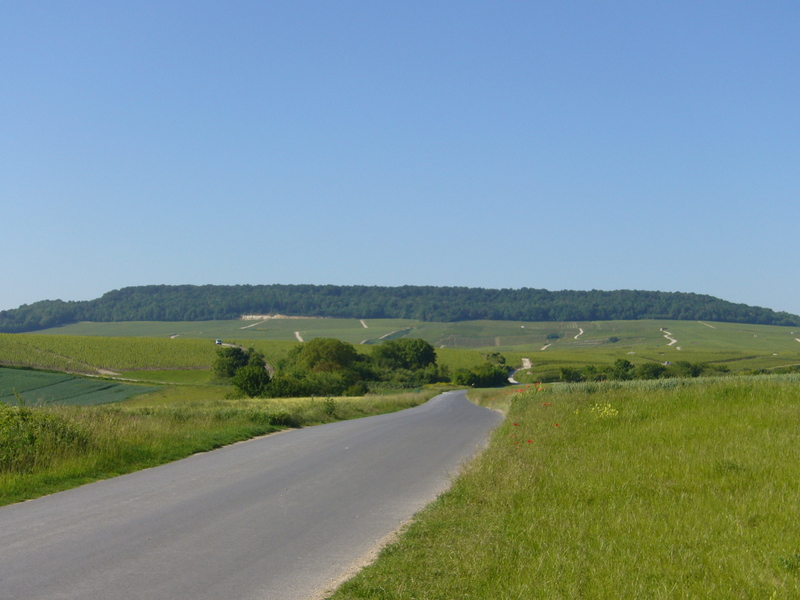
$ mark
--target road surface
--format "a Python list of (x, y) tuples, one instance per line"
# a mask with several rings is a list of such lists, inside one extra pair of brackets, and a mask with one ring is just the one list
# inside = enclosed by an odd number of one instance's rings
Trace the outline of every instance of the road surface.
[(379, 543), (445, 488), (463, 460), (475, 453), (501, 418), (498, 413), (468, 403), (464, 392), (448, 392), (417, 408), (396, 413), (275, 434), (164, 465), (0, 509), (0, 598), (4, 600), (70, 599), (91, 600), (235, 600), (239, 599), (306, 600), (319, 596), (365, 560)]

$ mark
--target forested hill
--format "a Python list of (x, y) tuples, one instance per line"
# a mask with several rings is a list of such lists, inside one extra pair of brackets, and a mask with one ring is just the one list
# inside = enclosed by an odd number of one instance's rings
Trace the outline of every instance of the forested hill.
[(401, 287), (286, 285), (203, 286), (140, 286), (111, 291), (97, 299), (88, 301), (43, 301), (0, 312), (0, 332), (25, 332), (82, 321), (191, 321), (236, 319), (245, 314), (273, 314), (349, 318), (402, 318), (426, 321), (500, 320), (539, 321), (570, 321), (664, 319), (696, 320), (800, 326), (800, 317), (793, 314), (728, 302), (711, 296), (685, 293), (624, 290), (612, 291), (551, 291), (527, 288), (503, 290), (459, 287), (405, 286)]

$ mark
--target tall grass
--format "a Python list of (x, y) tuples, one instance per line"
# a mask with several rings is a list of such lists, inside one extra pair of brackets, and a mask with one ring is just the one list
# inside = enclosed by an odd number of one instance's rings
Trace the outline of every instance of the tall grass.
[(525, 598), (568, 599), (800, 598), (800, 446), (800, 390), (796, 377), (744, 378), (651, 386), (638, 382), (589, 387), (552, 386), (540, 391), (513, 392), (506, 422), (495, 431), (489, 448), (439, 500), (422, 512), (397, 543), (386, 548), (377, 562), (345, 585), (332, 597), (337, 600), (356, 598), (405, 599), (508, 599)]
[(341, 398), (245, 400), (218, 400), (146, 404), (138, 399), (135, 405), (11, 407), (0, 404), (0, 505), (35, 497), (92, 481), (153, 466), (288, 427), (299, 427), (396, 411), (418, 405), (435, 395), (435, 391), (359, 398)]

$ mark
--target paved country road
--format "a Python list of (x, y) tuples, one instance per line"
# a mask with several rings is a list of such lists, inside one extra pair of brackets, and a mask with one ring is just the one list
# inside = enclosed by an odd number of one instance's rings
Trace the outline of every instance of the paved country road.
[(444, 489), (462, 461), (476, 452), (502, 416), (469, 403), (464, 391), (444, 393), (424, 405), (397, 413), (290, 431), (245, 442), (164, 465), (0, 509), (0, 599), (165, 600), (307, 599), (318, 597), (368, 556), (378, 543)]

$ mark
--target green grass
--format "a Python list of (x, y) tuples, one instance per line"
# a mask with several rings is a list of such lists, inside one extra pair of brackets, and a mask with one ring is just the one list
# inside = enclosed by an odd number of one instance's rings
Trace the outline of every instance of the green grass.
[(132, 380), (150, 383), (167, 384), (202, 385), (212, 381), (213, 375), (210, 369), (197, 369), (193, 370), (185, 369), (180, 370), (158, 370), (136, 371), (124, 371), (119, 373), (120, 377), (127, 380)]
[(355, 398), (275, 399), (225, 400), (226, 386), (170, 386), (126, 403), (98, 406), (0, 407), (0, 505), (12, 503), (160, 464), (288, 427), (298, 427), (392, 412), (418, 405), (439, 392), (434, 391)]
[(800, 598), (800, 464), (800, 378), (792, 375), (705, 380), (671, 380), (546, 386), (544, 391), (503, 392), (483, 401), (509, 404), (507, 421), (496, 430), (487, 451), (472, 463), (446, 494), (418, 515), (398, 541), (385, 549), (376, 562), (339, 589), (332, 599), (567, 599)]

